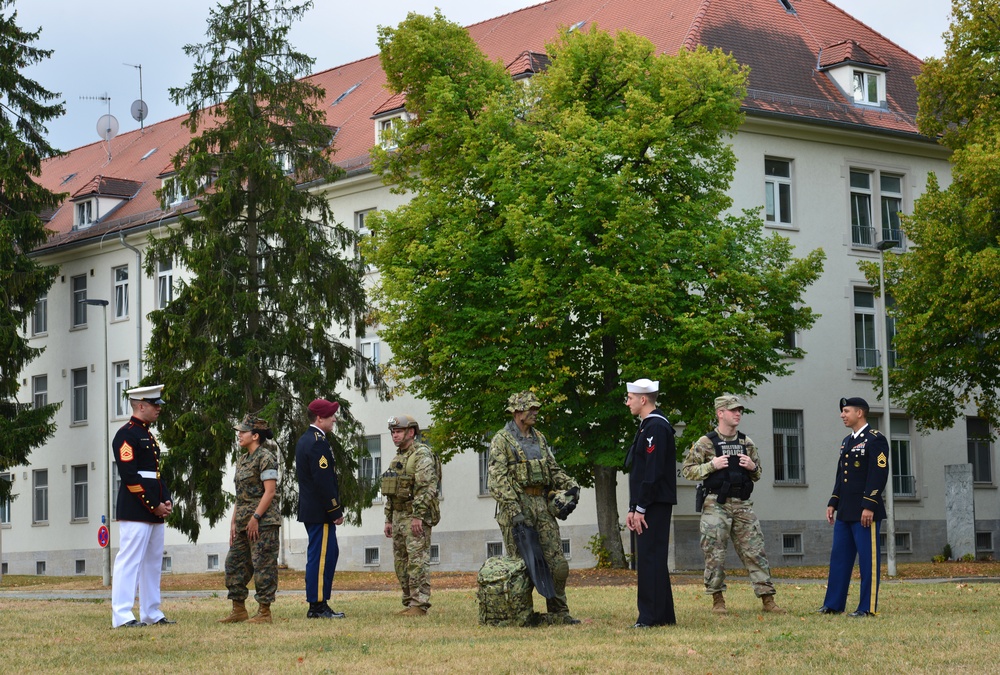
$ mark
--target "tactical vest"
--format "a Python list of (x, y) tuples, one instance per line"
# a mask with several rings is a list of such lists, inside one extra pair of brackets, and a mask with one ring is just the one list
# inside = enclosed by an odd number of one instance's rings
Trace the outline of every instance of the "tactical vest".
[[(746, 500), (751, 496), (754, 485), (749, 471), (739, 466), (730, 467), (712, 472), (704, 481), (704, 485), (708, 492), (716, 494), (718, 503), (723, 504), (730, 497)], [(746, 436), (741, 432), (737, 432), (737, 437), (732, 440), (725, 440), (714, 430), (705, 436), (713, 443), (716, 456), (737, 456), (746, 454)]]
[(551, 477), (548, 463), (546, 459), (548, 454), (548, 449), (543, 437), (539, 433), (541, 458), (537, 459), (529, 459), (517, 439), (505, 429), (500, 432), (505, 438), (513, 456), (513, 461), (508, 461), (508, 467), (514, 482), (521, 487), (536, 486), (547, 487), (551, 485)]
[[(415, 479), (416, 464), (420, 454), (420, 448), (425, 446), (421, 445), (412, 449), (405, 463), (397, 461), (390, 464), (390, 466), (381, 476), (381, 493), (393, 501), (394, 506), (405, 509), (412, 502)], [(434, 500), (428, 522), (433, 526), (440, 522), (440, 511), (436, 500)], [(440, 484), (442, 471), (440, 458), (434, 452), (427, 448), (434, 460), (437, 480)]]

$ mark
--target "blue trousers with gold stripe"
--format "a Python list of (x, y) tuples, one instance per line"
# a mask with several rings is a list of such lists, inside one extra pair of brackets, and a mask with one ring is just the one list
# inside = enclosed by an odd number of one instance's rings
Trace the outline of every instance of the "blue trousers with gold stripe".
[(844, 612), (854, 563), (857, 558), (860, 572), (860, 596), (857, 611), (875, 613), (877, 609), (877, 601), (880, 573), (881, 549), (879, 539), (880, 521), (873, 522), (872, 527), (865, 527), (859, 522), (846, 522), (839, 520), (835, 520), (827, 592), (823, 605), (832, 610)]
[[(304, 523), (308, 534), (307, 558), (306, 563), (305, 582), (307, 601), (311, 603), (325, 601), (330, 598), (335, 569), (339, 556), (339, 549), (336, 536), (336, 525), (329, 523)], [(322, 582), (322, 596), (319, 592)]]

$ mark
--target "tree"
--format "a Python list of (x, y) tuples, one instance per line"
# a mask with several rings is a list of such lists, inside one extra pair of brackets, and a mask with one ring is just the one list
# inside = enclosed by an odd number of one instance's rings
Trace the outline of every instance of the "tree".
[(383, 338), (392, 348), (391, 371), (430, 404), (435, 422), (431, 432), (440, 447), (476, 450), (505, 420), (504, 401), (512, 391), (534, 389), (545, 403), (541, 425), (557, 449), (557, 456), (583, 483), (596, 485), (599, 529), (616, 565), (625, 564), (616, 499), (616, 477), (637, 425), (622, 402), (625, 381), (645, 377), (661, 381), (661, 408), (697, 431), (711, 424), (711, 400), (724, 390), (748, 394), (768, 378), (788, 373), (786, 357), (802, 353), (783, 344), (785, 334), (811, 326), (814, 313), (799, 304), (803, 291), (821, 272), (822, 251), (794, 261), (787, 239), (765, 236), (757, 215), (723, 216), (731, 203), (725, 192), (736, 164), (726, 137), (738, 128), (746, 74), (730, 57), (703, 49), (658, 57), (649, 41), (624, 32), (614, 38), (598, 30), (565, 32), (547, 48), (552, 65), (524, 86), (512, 81), (502, 65), (488, 62), (465, 31), (437, 14), (432, 19), (412, 14), (397, 28), (380, 29), (381, 59), (392, 90), (405, 92), (410, 121), (395, 132), (399, 150), (377, 152), (375, 164), (387, 180), (414, 195), (409, 203), (370, 220), (374, 236), (365, 251), (382, 273), (375, 295)]
[[(364, 272), (353, 250), (355, 233), (333, 220), (328, 200), (315, 186), (329, 185), (339, 175), (331, 160), (332, 129), (326, 125), (321, 103), (324, 92), (302, 77), (314, 61), (287, 44), (287, 32), (312, 3), (291, 6), (282, 0), (235, 0), (210, 11), (206, 44), (184, 47), (197, 61), (189, 84), (170, 90), (173, 101), (186, 104), (190, 113), (186, 123), (194, 135), (173, 160), (176, 178), (189, 194), (197, 192), (199, 209), (194, 217), (182, 217), (163, 239), (152, 238), (147, 273), (161, 260), (178, 260), (186, 272), (170, 305), (151, 314), (153, 330), (147, 353), (151, 365), (148, 380), (165, 383), (168, 402), (160, 418), (161, 438), (169, 449), (163, 469), (177, 503), (170, 522), (196, 541), (199, 533), (199, 505), (212, 525), (225, 515), (228, 499), (221, 480), (236, 451), (232, 421), (248, 411), (259, 412), (275, 428), (282, 468), (282, 514), (293, 515), (297, 502), (292, 449), (305, 424), (305, 405), (315, 396), (336, 397), (336, 387), (358, 365), (360, 387), (369, 381), (356, 349), (335, 338), (331, 326), (341, 326), (340, 338), (361, 327), (368, 308), (361, 284)], [(356, 476), (360, 439), (347, 407), (333, 444), (341, 483), (341, 496), (355, 522), (366, 502)]]
[(952, 183), (944, 191), (932, 174), (926, 192), (916, 201), (913, 216), (904, 220), (905, 233), (916, 245), (902, 256), (887, 256), (886, 262), (898, 330), (893, 341), (899, 367), (890, 372), (892, 396), (925, 428), (948, 429), (970, 403), (995, 426), (1000, 419), (1000, 299), (994, 289), (1000, 274), (1000, 185), (995, 170), (1000, 161), (1000, 70), (995, 55), (1000, 47), (1000, 7), (995, 3), (961, 1), (954, 4), (953, 22), (947, 35), (945, 57), (928, 60), (917, 80), (920, 130), (952, 150)]
[[(13, 4), (12, 0), (0, 0), (0, 158), (0, 346), (0, 471), (25, 464), (32, 449), (41, 445), (55, 432), (53, 418), (58, 405), (36, 406), (17, 402), (22, 370), (43, 351), (31, 346), (23, 332), (39, 299), (45, 297), (55, 278), (57, 267), (40, 265), (29, 253), (48, 239), (40, 214), (56, 209), (61, 197), (34, 182), (41, 172), (42, 159), (58, 154), (45, 139), (45, 123), (65, 113), (63, 103), (53, 103), (59, 96), (24, 75), (24, 70), (50, 56), (52, 51), (33, 47), (41, 31), (27, 32), (17, 25), (17, 11), (6, 14)], [(9, 481), (0, 481), (0, 501), (12, 496)]]

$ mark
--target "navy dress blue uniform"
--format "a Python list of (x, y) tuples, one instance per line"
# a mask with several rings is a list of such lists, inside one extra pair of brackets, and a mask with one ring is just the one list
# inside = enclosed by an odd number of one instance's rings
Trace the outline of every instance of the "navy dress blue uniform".
[(647, 626), (672, 625), (676, 623), (669, 573), (668, 558), (670, 526), (673, 505), (677, 503), (676, 490), (676, 452), (673, 428), (658, 407), (640, 421), (640, 425), (626, 459), (629, 470), (630, 511), (645, 514), (647, 528), (636, 539), (637, 590), (638, 624)]
[[(833, 493), (828, 503), (836, 512), (827, 591), (823, 606), (834, 612), (844, 612), (853, 567), (857, 558), (861, 577), (860, 596), (856, 614), (876, 614), (880, 571), (881, 549), (879, 538), (881, 521), (886, 518), (883, 496), (889, 473), (889, 445), (884, 435), (866, 425), (857, 434), (851, 433), (842, 441)], [(868, 528), (861, 524), (862, 512), (867, 509), (873, 512), (873, 522)]]
[(323, 608), (330, 611), (326, 603), (330, 596), (334, 574), (339, 555), (339, 549), (336, 537), (336, 521), (342, 518), (343, 510), (339, 500), (339, 487), (331, 448), (324, 431), (316, 426), (311, 426), (298, 441), (296, 447), (296, 468), (299, 488), (298, 521), (303, 522), (307, 530), (308, 540), (305, 582), (307, 599), (311, 607), (310, 616)]

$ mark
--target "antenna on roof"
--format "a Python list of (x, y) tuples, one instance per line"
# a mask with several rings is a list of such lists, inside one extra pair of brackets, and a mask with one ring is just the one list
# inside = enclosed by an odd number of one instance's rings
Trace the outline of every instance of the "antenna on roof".
[(100, 96), (82, 96), (80, 100), (95, 100), (107, 102), (108, 109), (108, 113), (100, 117), (97, 123), (97, 130), (99, 137), (105, 141), (108, 160), (110, 163), (112, 156), (110, 142), (117, 134), (119, 129), (119, 125), (117, 120), (110, 112), (111, 108), (110, 103), (112, 98), (106, 93)]
[(143, 121), (148, 115), (148, 105), (143, 101), (142, 86), (142, 64), (134, 64), (122, 63), (126, 66), (137, 68), (139, 72), (139, 99), (133, 102), (130, 109), (131, 115), (135, 120), (140, 122), (140, 132), (144, 129)]

